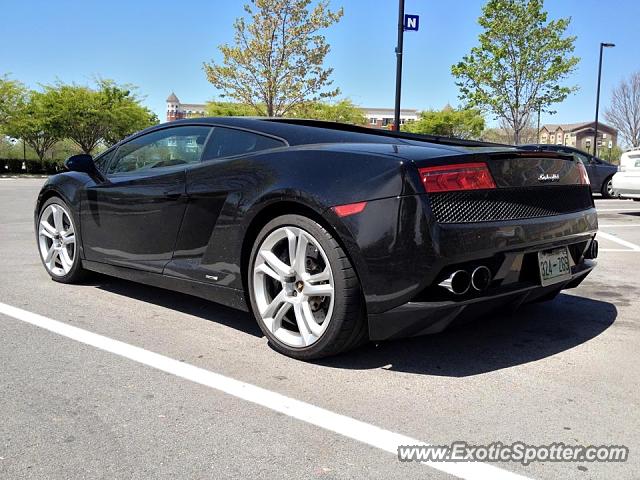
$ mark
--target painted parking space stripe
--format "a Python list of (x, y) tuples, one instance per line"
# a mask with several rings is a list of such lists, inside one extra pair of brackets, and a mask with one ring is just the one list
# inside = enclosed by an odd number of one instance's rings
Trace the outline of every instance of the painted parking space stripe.
[[(189, 364), (113, 339), (0, 302), (0, 313), (76, 341), (216, 390), (283, 414), (304, 422), (341, 435), (395, 455), (399, 445), (429, 445), (424, 442), (376, 426), (296, 399)], [(462, 478), (469, 479), (523, 480), (529, 478), (485, 463), (461, 462), (457, 463), (435, 462), (423, 462), (431, 468)]]
[(621, 252), (634, 253), (640, 253), (640, 251), (627, 249), (619, 249), (611, 248), (613, 249), (605, 248), (599, 248), (598, 252), (618, 252), (623, 253)]
[(633, 243), (620, 238), (616, 236), (602, 231), (598, 231), (597, 236), (605, 239), (619, 244), (628, 248), (633, 251), (640, 251), (640, 246)]
[(640, 224), (607, 224), (605, 225), (598, 225), (598, 228), (609, 228), (634, 227), (640, 227)]
[(640, 207), (638, 208), (608, 208), (602, 209), (596, 208), (598, 213), (599, 212), (610, 212), (629, 211), (640, 212)]

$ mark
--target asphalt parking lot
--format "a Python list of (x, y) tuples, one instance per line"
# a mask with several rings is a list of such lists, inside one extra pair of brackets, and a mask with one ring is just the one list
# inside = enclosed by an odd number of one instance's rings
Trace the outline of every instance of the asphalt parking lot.
[[(0, 179), (0, 302), (54, 320), (89, 332), (74, 339), (0, 312), (0, 478), (369, 478), (450, 478), (448, 466), (404, 463), (357, 432), (376, 432), (376, 438), (393, 439), (395, 433), (435, 445), (463, 441), (476, 444), (523, 442), (530, 444), (626, 445), (631, 453), (626, 463), (492, 463), (496, 470), (483, 470), (483, 464), (464, 465), (467, 478), (512, 478), (511, 473), (533, 478), (640, 478), (640, 354), (640, 202), (596, 199), (601, 229), (599, 266), (580, 287), (562, 294), (552, 302), (527, 306), (513, 314), (500, 314), (442, 334), (366, 346), (349, 354), (312, 364), (292, 360), (272, 351), (249, 315), (188, 296), (98, 275), (87, 284), (62, 286), (50, 280), (40, 262), (34, 241), (32, 208), (43, 179)], [(193, 381), (179, 374), (178, 361), (207, 381)], [(166, 369), (153, 368), (150, 351), (169, 358)], [(107, 347), (113, 339), (127, 344), (120, 354)], [(137, 359), (133, 346), (146, 350)]]

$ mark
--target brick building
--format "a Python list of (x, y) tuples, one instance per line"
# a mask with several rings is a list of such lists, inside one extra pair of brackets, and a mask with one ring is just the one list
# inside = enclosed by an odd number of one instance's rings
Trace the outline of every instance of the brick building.
[(206, 104), (191, 104), (181, 103), (177, 96), (172, 92), (167, 99), (167, 113), (166, 120), (171, 121), (185, 118), (202, 117), (206, 115)]
[[(367, 119), (367, 126), (374, 128), (392, 128), (394, 121), (394, 108), (361, 108), (363, 114)], [(419, 118), (419, 111), (415, 109), (400, 109), (400, 125), (414, 121)]]
[[(171, 121), (186, 118), (201, 117), (206, 115), (206, 104), (190, 104), (182, 103), (173, 91), (166, 100), (167, 106), (166, 121)], [(363, 114), (367, 120), (366, 126), (373, 128), (383, 128), (390, 129), (394, 121), (394, 108), (361, 108)], [(415, 109), (401, 109), (400, 116), (400, 123), (402, 124), (414, 121), (419, 118), (419, 111)]]
[[(585, 122), (567, 124), (547, 124), (542, 127), (540, 131), (540, 143), (545, 144), (554, 144), (570, 146), (587, 151), (593, 151), (593, 142), (595, 130), (595, 121)], [(617, 130), (605, 124), (598, 122), (598, 149), (604, 148), (606, 149), (617, 145)]]

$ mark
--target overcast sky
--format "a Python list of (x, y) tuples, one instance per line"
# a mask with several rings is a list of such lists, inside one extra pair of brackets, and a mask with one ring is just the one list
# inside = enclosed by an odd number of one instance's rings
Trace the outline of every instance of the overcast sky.
[[(243, 1), (215, 0), (169, 2), (160, 0), (52, 1), (3, 0), (0, 33), (0, 74), (7, 73), (33, 87), (59, 79), (66, 82), (87, 83), (96, 75), (138, 85), (146, 104), (156, 112), (161, 120), (165, 119), (165, 99), (172, 90), (183, 102), (198, 103), (215, 98), (218, 92), (206, 81), (201, 62), (220, 58), (217, 45), (233, 40), (232, 24), (235, 18), (243, 14)], [(607, 107), (611, 89), (619, 80), (640, 68), (640, 1), (548, 0), (545, 5), (552, 18), (572, 16), (570, 34), (577, 35), (576, 54), (582, 58), (578, 70), (568, 81), (580, 86), (580, 91), (556, 107), (557, 114), (542, 120), (555, 123), (591, 120), (594, 115), (598, 48), (601, 41), (616, 43), (616, 48), (606, 50), (603, 70), (602, 107)], [(420, 14), (420, 31), (405, 33), (405, 61), (402, 106), (409, 108), (440, 108), (447, 103), (458, 105), (458, 93), (449, 68), (476, 44), (479, 31), (477, 21), (483, 2), (468, 0), (406, 0), (406, 13)], [(332, 0), (332, 7), (344, 6), (345, 15), (340, 23), (326, 32), (332, 48), (326, 62), (335, 68), (333, 79), (344, 95), (361, 106), (392, 107), (394, 97), (397, 2), (393, 0)]]

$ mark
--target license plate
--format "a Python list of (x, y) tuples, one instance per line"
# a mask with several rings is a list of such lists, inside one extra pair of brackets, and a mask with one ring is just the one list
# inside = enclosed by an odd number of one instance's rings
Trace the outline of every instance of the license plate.
[(570, 278), (571, 274), (569, 259), (569, 252), (567, 247), (563, 247), (556, 249), (538, 252), (538, 256), (541, 284), (544, 286), (559, 282)]

